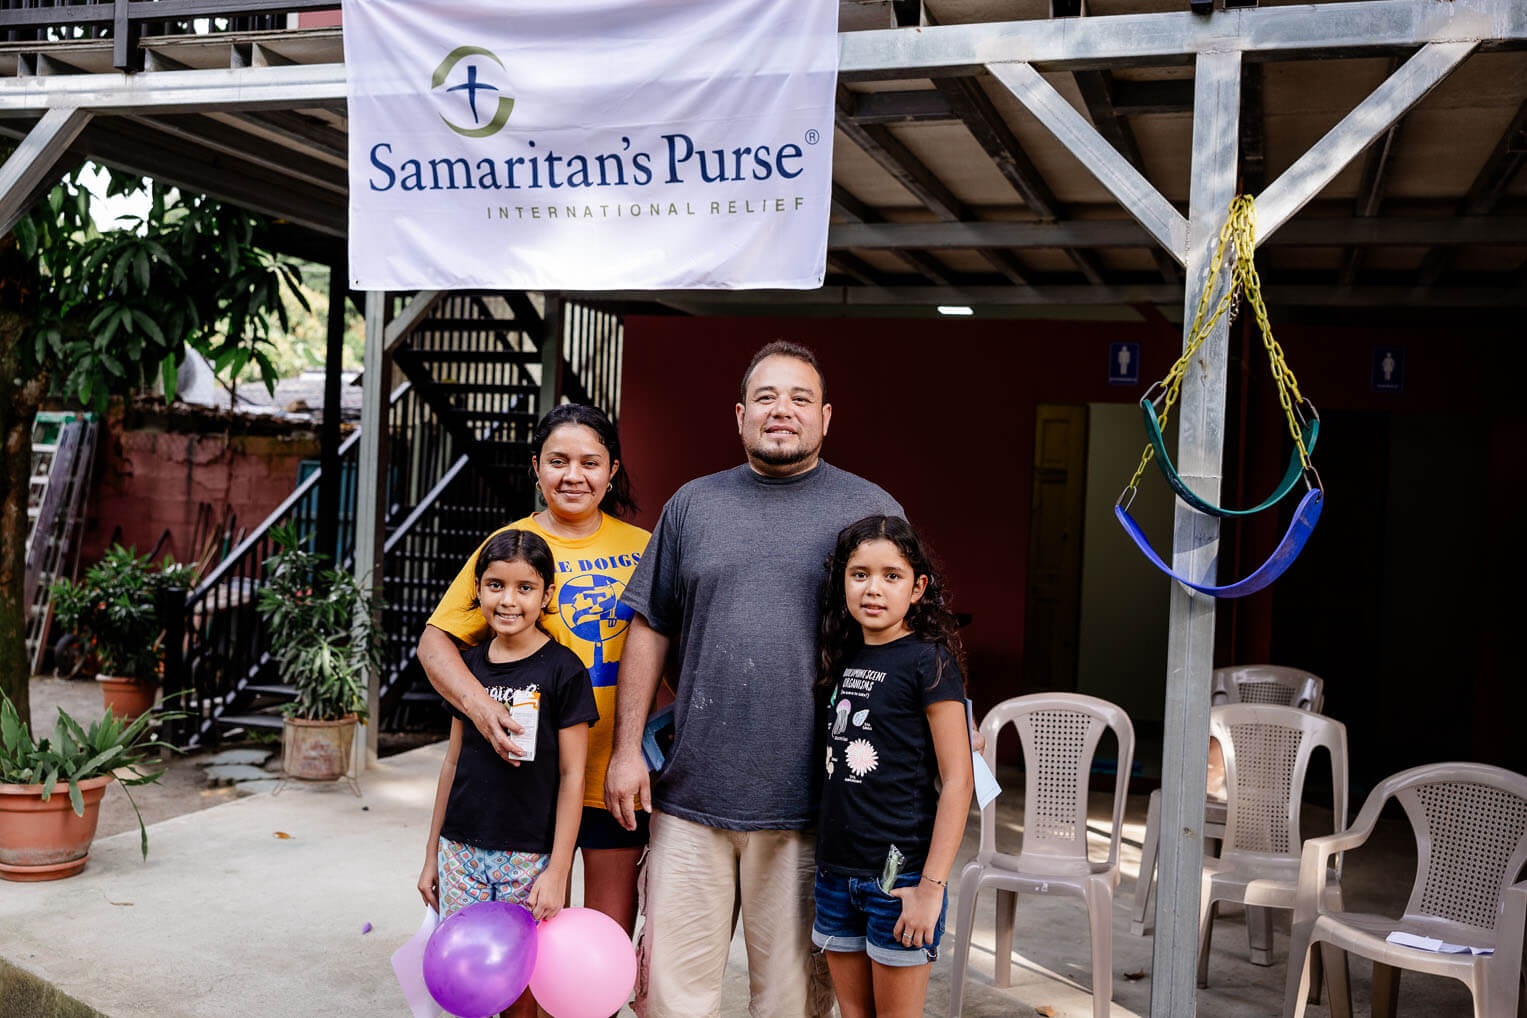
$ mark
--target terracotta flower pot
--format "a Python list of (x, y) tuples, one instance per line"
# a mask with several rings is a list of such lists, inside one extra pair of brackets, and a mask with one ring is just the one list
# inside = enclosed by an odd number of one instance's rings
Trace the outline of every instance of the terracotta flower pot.
[(351, 751), (357, 719), (353, 714), (337, 720), (317, 721), (288, 717), (284, 719), (282, 768), (287, 777), (319, 781), (337, 779), (346, 775), (349, 769)]
[(114, 779), (111, 774), (79, 781), (84, 807), (83, 817), (73, 812), (66, 782), (56, 783), (47, 802), (41, 799), (42, 785), (0, 784), (0, 878), (15, 881), (38, 881), (64, 878), (80, 872), (87, 865), (89, 848), (97, 828), (100, 803), (106, 786)]
[(98, 674), (97, 681), (101, 687), (104, 703), (117, 717), (131, 721), (154, 707), (158, 686), (155, 682), (144, 682)]

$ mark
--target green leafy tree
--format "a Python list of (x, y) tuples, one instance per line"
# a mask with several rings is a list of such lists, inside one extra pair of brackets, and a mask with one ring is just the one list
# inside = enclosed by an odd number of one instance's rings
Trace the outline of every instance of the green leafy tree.
[(29, 666), (25, 651), (24, 558), (32, 427), (42, 400), (51, 393), (103, 410), (110, 396), (141, 390), (161, 379), (168, 399), (173, 398), (177, 368), (188, 346), (204, 354), (219, 374), (233, 378), (252, 368), (271, 387), (278, 376), (270, 355), (271, 330), (290, 328), (282, 293), (294, 295), (305, 309), (298, 270), (261, 248), (264, 220), (204, 196), (177, 194), (161, 184), (113, 174), (108, 195), (148, 189), (149, 212), (106, 232), (97, 231), (90, 217), (92, 196), (74, 171), (0, 241), (0, 439), (4, 444), (4, 466), (0, 473), (0, 687), (27, 717)]

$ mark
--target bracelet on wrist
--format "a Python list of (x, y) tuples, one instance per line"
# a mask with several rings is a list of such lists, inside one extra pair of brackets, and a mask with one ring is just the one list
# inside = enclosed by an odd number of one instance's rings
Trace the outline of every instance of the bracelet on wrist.
[(921, 879), (947, 889), (947, 881), (938, 880), (929, 876), (924, 875)]

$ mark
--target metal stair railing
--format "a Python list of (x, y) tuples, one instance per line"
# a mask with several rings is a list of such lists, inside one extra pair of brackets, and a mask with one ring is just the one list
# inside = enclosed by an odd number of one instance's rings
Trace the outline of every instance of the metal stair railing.
[[(417, 637), (460, 565), (490, 531), (526, 512), (533, 503), (529, 439), (538, 412), (538, 382), (530, 368), (541, 360), (535, 347), (544, 329), (538, 312), (524, 295), (463, 294), (445, 298), (398, 351), (409, 380), (391, 392), (388, 416), (388, 491), (383, 562), (384, 630), (388, 635), (387, 662), (381, 680), (383, 728), (408, 690)], [(280, 696), (265, 631), (255, 606), (267, 558), (275, 551), (268, 534), (275, 525), (310, 519), (323, 472), (315, 471), (188, 594), (164, 606), (173, 621), (166, 639), (165, 693), (185, 693), (172, 703), (192, 716), (172, 724), (166, 737), (187, 748), (217, 739), (228, 724), (280, 724), (276, 716), (245, 713), (261, 697)], [(564, 393), (602, 405), (612, 416), (619, 411), (620, 322), (616, 315), (580, 308), (565, 318), (560, 339)], [(353, 564), (354, 527), (341, 527), (338, 560), (343, 569)], [(358, 429), (340, 447), (342, 469), (353, 469), (359, 441)], [(340, 489), (353, 514), (354, 483)]]

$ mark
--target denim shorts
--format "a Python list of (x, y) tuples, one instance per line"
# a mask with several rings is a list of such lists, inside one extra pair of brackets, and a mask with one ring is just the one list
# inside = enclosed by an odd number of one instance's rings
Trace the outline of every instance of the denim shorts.
[[(923, 964), (937, 960), (939, 944), (944, 931), (947, 908), (947, 890), (944, 895), (932, 942), (922, 947), (911, 947), (897, 941), (893, 930), (901, 915), (902, 901), (881, 891), (878, 878), (838, 875), (818, 868), (815, 880), (815, 915), (811, 939), (818, 949), (846, 952), (865, 951), (871, 960), (883, 965), (899, 967)], [(921, 873), (911, 872), (899, 875), (894, 885), (898, 888), (916, 886), (921, 880)]]

